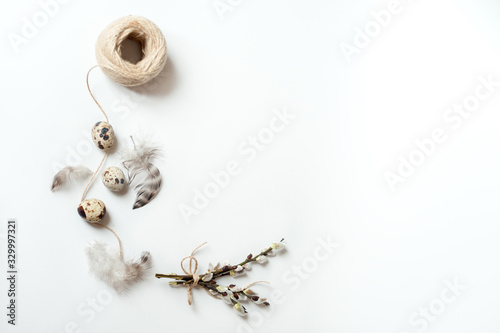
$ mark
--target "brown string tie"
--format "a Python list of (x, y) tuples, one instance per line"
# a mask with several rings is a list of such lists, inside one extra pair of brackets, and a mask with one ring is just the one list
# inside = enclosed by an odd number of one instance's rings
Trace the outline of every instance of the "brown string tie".
[[(187, 284), (187, 296), (188, 304), (192, 306), (192, 287), (194, 287), (198, 286), (198, 283), (200, 279), (200, 276), (196, 273), (198, 266), (198, 262), (196, 258), (194, 256), (195, 251), (199, 249), (201, 247), (207, 243), (205, 241), (204, 243), (195, 248), (189, 256), (183, 258), (181, 262), (181, 267), (185, 274), (192, 275), (193, 279), (193, 283), (191, 284)], [(184, 267), (184, 261), (188, 259), (189, 259), (189, 264), (188, 269), (187, 271)], [(194, 263), (194, 270), (193, 267), (193, 261)]]

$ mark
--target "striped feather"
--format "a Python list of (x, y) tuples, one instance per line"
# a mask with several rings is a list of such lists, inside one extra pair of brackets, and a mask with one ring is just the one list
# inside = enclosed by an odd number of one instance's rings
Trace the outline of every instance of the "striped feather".
[(136, 190), (138, 190), (136, 200), (133, 206), (133, 210), (144, 206), (150, 202), (159, 193), (161, 186), (162, 180), (159, 169), (152, 164), (148, 167), (148, 173), (145, 179), (141, 183), (136, 186)]
[(144, 206), (156, 197), (161, 188), (162, 180), (159, 169), (152, 163), (160, 154), (160, 149), (154, 145), (142, 141), (135, 144), (133, 149), (123, 153), (124, 160), (123, 165), (128, 172), (129, 184), (131, 184), (136, 178), (138, 176), (144, 173), (146, 174), (144, 179), (134, 188), (137, 192), (136, 200), (133, 206), (133, 210)]

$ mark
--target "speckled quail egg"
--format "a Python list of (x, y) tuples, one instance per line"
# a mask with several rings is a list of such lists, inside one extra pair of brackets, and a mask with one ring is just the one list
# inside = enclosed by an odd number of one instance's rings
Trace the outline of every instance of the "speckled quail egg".
[(92, 129), (91, 133), (93, 141), (97, 147), (103, 150), (106, 150), (113, 146), (115, 140), (115, 136), (113, 128), (109, 123), (102, 121), (96, 123)]
[(102, 174), (102, 181), (105, 186), (110, 190), (116, 192), (123, 190), (126, 185), (124, 172), (120, 168), (112, 166), (104, 170)]
[(78, 214), (84, 219), (88, 222), (93, 223), (99, 222), (103, 219), (106, 214), (106, 209), (105, 205), (101, 200), (97, 199), (89, 199), (82, 201), (78, 207)]

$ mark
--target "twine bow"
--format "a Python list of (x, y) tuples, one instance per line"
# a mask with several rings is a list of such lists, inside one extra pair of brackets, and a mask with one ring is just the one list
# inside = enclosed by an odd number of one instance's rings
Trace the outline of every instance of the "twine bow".
[[(194, 287), (198, 286), (198, 283), (200, 279), (200, 276), (196, 273), (198, 266), (198, 262), (196, 258), (194, 256), (195, 251), (199, 249), (201, 247), (207, 243), (205, 242), (200, 245), (194, 249), (190, 255), (185, 257), (181, 260), (181, 267), (185, 274), (192, 275), (193, 279), (193, 283), (187, 284), (187, 300), (189, 305), (192, 305), (192, 287)], [(188, 270), (185, 269), (184, 265), (184, 261), (186, 260), (189, 259), (189, 263)], [(193, 260), (194, 262), (194, 271), (193, 268)]]

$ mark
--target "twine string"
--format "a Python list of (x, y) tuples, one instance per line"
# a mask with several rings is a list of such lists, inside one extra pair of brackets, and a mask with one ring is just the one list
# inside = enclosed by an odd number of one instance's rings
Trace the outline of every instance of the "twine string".
[[(89, 78), (90, 72), (95, 68), (100, 66), (96, 65), (89, 69), (87, 73), (86, 80), (87, 87), (90, 94), (93, 99), (103, 114), (106, 119), (106, 122), (109, 123), (109, 120), (107, 115), (98, 102), (94, 96), (90, 87), (89, 80)], [(87, 191), (93, 180), (99, 171), (108, 153), (107, 151), (106, 151), (97, 169), (93, 174), (91, 178), (87, 184), (82, 195), (81, 201), (83, 201), (85, 197)]]
[(112, 232), (115, 236), (118, 241), (120, 251), (119, 254), (120, 258), (123, 258), (123, 254), (121, 241), (119, 237), (114, 230), (107, 226), (103, 224), (99, 223), (93, 223), (93, 224), (106, 229)]
[[(196, 258), (194, 256), (195, 251), (199, 249), (201, 247), (207, 243), (205, 242), (200, 245), (194, 249), (190, 255), (183, 258), (180, 263), (181, 267), (185, 274), (192, 275), (193, 277), (193, 283), (191, 284), (187, 284), (187, 296), (188, 304), (192, 306), (192, 287), (194, 287), (198, 286), (198, 283), (200, 279), (200, 276), (196, 273), (198, 266), (198, 262)], [(184, 267), (184, 262), (189, 259), (189, 263), (188, 270)]]
[(96, 65), (89, 69), (88, 73), (87, 71), (86, 81), (87, 87), (90, 94), (94, 101), (97, 105), (105, 117), (106, 118), (106, 122), (109, 123), (109, 120), (106, 113), (105, 112), (94, 96), (91, 90), (89, 82), (89, 78), (90, 72), (95, 68), (100, 66), (98, 65)]
[(266, 281), (257, 281), (253, 282), (249, 284), (243, 288), (241, 289), (244, 290), (245, 290), (258, 283), (263, 283), (270, 284), (270, 282)]
[(91, 178), (87, 184), (82, 195), (81, 200), (82, 201), (84, 200), (86, 193), (93, 180), (99, 171), (108, 153), (107, 151), (106, 151), (99, 165), (93, 174)]
[[(97, 174), (101, 168), (109, 152), (106, 150), (100, 163), (87, 184), (82, 194), (81, 201), (83, 201), (88, 190), (92, 182)], [(89, 73), (95, 68), (100, 66), (96, 65), (87, 71), (86, 81), (87, 87), (90, 94), (94, 101), (97, 105), (103, 114), (107, 122), (109, 123), (109, 120), (105, 112), (94, 96), (91, 90), (89, 82)], [(114, 230), (107, 226), (103, 224), (99, 223), (93, 223), (93, 224), (106, 229), (112, 232), (116, 238), (118, 242), (119, 246), (119, 254), (120, 258), (123, 258), (123, 253), (121, 241), (119, 237)]]

